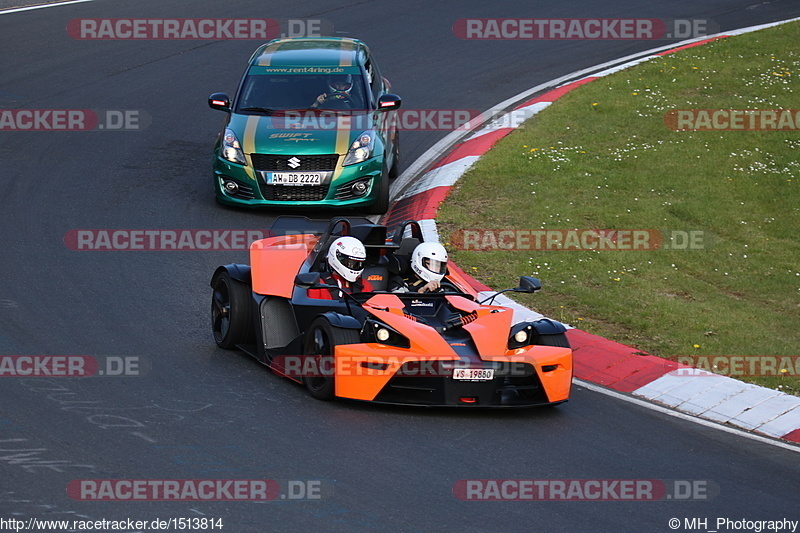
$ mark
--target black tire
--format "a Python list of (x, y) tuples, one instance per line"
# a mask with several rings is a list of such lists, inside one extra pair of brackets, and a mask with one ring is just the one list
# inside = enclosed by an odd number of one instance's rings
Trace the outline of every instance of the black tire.
[(392, 166), (389, 171), (388, 176), (390, 181), (394, 181), (399, 175), (399, 152), (400, 132), (396, 130), (394, 139), (393, 154), (394, 155), (393, 160)]
[(378, 193), (376, 201), (368, 209), (369, 214), (385, 214), (389, 206), (389, 195), (390, 191), (389, 184), (389, 177), (388, 172), (385, 171), (385, 165), (384, 170), (381, 175), (380, 182), (378, 186)]
[[(311, 324), (306, 335), (304, 345), (304, 355), (315, 357), (314, 369), (321, 370), (330, 370), (330, 375), (321, 375), (325, 372), (318, 372), (311, 376), (303, 376), (303, 382), (310, 395), (316, 399), (325, 401), (332, 400), (335, 396), (335, 380), (332, 374), (334, 367), (333, 359), (334, 347), (339, 345), (354, 344), (360, 342), (359, 332), (355, 330), (334, 327), (325, 317), (319, 317)], [(328, 357), (332, 358), (326, 363), (322, 362)]]
[(558, 334), (549, 334), (539, 335), (536, 344), (540, 345), (558, 347), (572, 348), (571, 347), (565, 333), (560, 333)]
[(222, 272), (214, 280), (212, 284), (213, 289), (211, 311), (213, 337), (219, 347), (230, 350), (235, 349), (237, 345), (253, 343), (255, 339), (252, 308), (252, 293), (249, 285), (234, 279), (226, 272)]

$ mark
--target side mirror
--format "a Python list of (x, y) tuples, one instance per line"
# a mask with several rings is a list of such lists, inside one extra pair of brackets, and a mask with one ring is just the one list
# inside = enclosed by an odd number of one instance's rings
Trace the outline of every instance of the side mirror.
[(297, 274), (294, 281), (295, 285), (308, 289), (339, 289), (339, 286), (323, 283), (320, 281), (321, 277), (319, 272), (307, 272), (303, 273)]
[(308, 272), (304, 273), (300, 273), (296, 275), (294, 282), (295, 285), (305, 288), (311, 288), (319, 284), (321, 276), (319, 272)]
[(518, 287), (510, 289), (505, 289), (494, 294), (479, 302), (481, 304), (492, 301), (500, 294), (511, 291), (525, 293), (535, 293), (541, 289), (541, 281), (537, 278), (526, 276), (521, 276)]
[(218, 92), (220, 93), (213, 93), (208, 99), (208, 105), (213, 109), (221, 110), (223, 111), (230, 112), (231, 103), (230, 99), (226, 93)]
[(384, 94), (379, 98), (378, 103), (378, 110), (383, 111), (395, 110), (400, 108), (402, 101), (400, 97), (394, 94)]
[(518, 287), (513, 290), (516, 292), (531, 293), (535, 293), (541, 289), (541, 281), (537, 278), (529, 276), (521, 276)]

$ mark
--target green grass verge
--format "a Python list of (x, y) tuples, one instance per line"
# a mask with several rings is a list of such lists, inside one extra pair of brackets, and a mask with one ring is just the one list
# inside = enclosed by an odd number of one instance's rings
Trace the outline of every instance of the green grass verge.
[[(710, 43), (655, 59), (576, 88), (501, 141), (460, 180), (439, 211), (438, 221), (442, 242), (450, 241), (456, 230), (514, 229), (653, 229), (662, 232), (703, 232), (703, 250), (459, 250), (449, 242), (453, 260), (477, 279), (497, 289), (514, 286), (521, 273), (541, 277), (544, 287), (539, 294), (520, 296), (519, 301), (547, 315), (661, 357), (800, 355), (800, 190), (800, 131), (673, 131), (665, 125), (664, 114), (673, 109), (800, 109), (800, 92), (796, 91), (800, 74), (800, 24), (794, 23)], [(741, 379), (800, 395), (800, 368), (789, 368), (780, 376)]]

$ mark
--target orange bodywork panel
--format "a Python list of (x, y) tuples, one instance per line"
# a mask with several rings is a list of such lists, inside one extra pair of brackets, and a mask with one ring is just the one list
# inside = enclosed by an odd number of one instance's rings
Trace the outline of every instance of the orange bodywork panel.
[[(414, 353), (447, 358), (451, 356), (458, 359), (455, 352), (445, 339), (433, 328), (406, 317), (403, 313), (403, 302), (394, 294), (379, 294), (369, 299), (364, 305), (374, 316), (398, 331), (402, 331), (410, 342), (410, 351)], [(403, 348), (395, 348), (400, 352)]]
[[(506, 361), (528, 363), (534, 366), (538, 375), (549, 402), (555, 402), (569, 399), (573, 371), (573, 357), (571, 348), (560, 347), (538, 346), (508, 350), (501, 356), (481, 356), (482, 359), (489, 361)], [(543, 371), (542, 366), (555, 366), (556, 368), (547, 372)]]
[[(339, 397), (369, 401), (374, 399), (405, 363), (428, 361), (458, 361), (460, 357), (439, 332), (404, 315), (401, 300), (394, 294), (380, 294), (372, 297), (364, 305), (377, 318), (389, 326), (404, 333), (409, 340), (410, 348), (399, 348), (376, 343), (361, 343), (335, 347), (335, 395)], [(514, 311), (503, 307), (481, 306), (465, 298), (454, 296), (446, 296), (453, 306), (463, 311), (476, 313), (478, 318), (464, 326), (471, 336), (481, 354), (481, 360), (509, 363), (517, 362), (532, 365), (539, 377), (549, 402), (563, 401), (569, 398), (573, 370), (571, 349), (562, 347), (534, 346), (509, 350), (506, 336), (497, 332), (509, 332)], [(542, 367), (554, 367), (545, 372)]]
[[(464, 327), (470, 334), (480, 354), (486, 354), (497, 355), (506, 353), (508, 346), (508, 339), (497, 332), (509, 332), (513, 318), (513, 310), (499, 306), (483, 306), (471, 300), (457, 296), (445, 296), (452, 306), (465, 312), (474, 313), (478, 317), (475, 321), (467, 323)], [(486, 355), (481, 357), (485, 359)]]
[(481, 307), (481, 305), (474, 301), (460, 296), (445, 296), (446, 300), (454, 307), (460, 310), (467, 312), (471, 312), (479, 310)]
[[(343, 398), (370, 401), (374, 399), (405, 363), (429, 361), (456, 361), (460, 358), (454, 353), (450, 355), (437, 355), (400, 348), (394, 348), (374, 343), (335, 346), (335, 396)], [(506, 350), (504, 354), (493, 356), (483, 356), (482, 360), (509, 363), (523, 363), (533, 365), (539, 377), (549, 402), (568, 400), (570, 392), (572, 375), (572, 351), (568, 348), (541, 346), (534, 346), (527, 349)], [(542, 366), (555, 366), (556, 368), (547, 372), (542, 371)]]
[[(392, 348), (381, 344), (370, 343), (335, 346), (335, 395), (342, 398), (372, 401), (401, 367), (405, 362), (455, 360), (460, 359), (454, 352), (451, 356), (444, 355), (436, 356), (401, 348)], [(365, 368), (361, 363), (369, 363), (372, 368)], [(373, 368), (377, 365), (385, 365), (385, 369)]]
[(255, 241), (250, 245), (250, 254), (252, 285), (252, 291), (258, 294), (279, 296), (288, 298), (292, 296), (295, 276), (318, 240), (318, 236), (307, 234), (277, 236)]

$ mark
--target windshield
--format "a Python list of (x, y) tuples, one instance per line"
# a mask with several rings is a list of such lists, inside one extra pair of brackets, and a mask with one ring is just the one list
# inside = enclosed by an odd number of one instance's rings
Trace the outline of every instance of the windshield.
[(474, 301), (476, 299), (471, 295), (462, 291), (449, 282), (439, 290), (432, 292), (421, 293), (415, 292), (402, 292), (392, 291), (391, 289), (360, 292), (354, 292), (350, 295), (360, 301), (365, 301), (377, 294), (390, 294), (398, 297), (401, 301), (423, 299), (429, 299), (434, 300), (439, 299), (444, 300), (444, 296), (453, 295), (457, 295)]
[(365, 96), (365, 87), (362, 76), (358, 74), (348, 74), (350, 84), (342, 83), (341, 76), (329, 74), (295, 74), (289, 75), (267, 74), (249, 74), (244, 81), (237, 106), (237, 112), (248, 113), (270, 113), (278, 111), (314, 109), (327, 110), (369, 110)]

